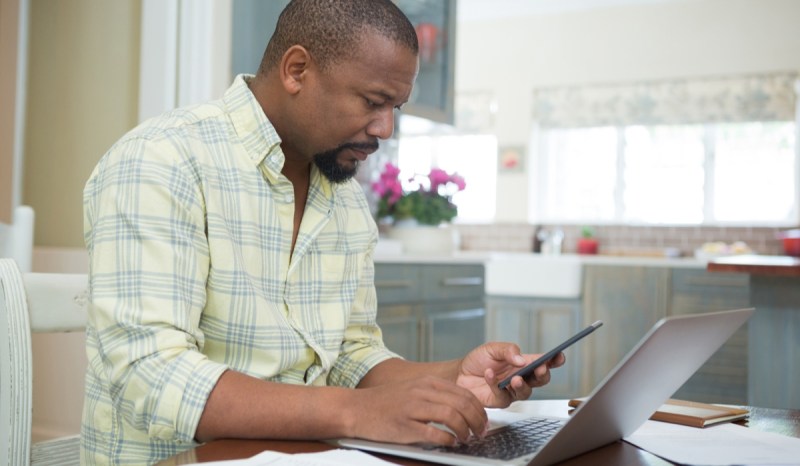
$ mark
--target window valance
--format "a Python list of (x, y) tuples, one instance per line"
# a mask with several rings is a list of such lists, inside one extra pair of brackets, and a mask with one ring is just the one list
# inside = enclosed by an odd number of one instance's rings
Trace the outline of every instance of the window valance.
[(643, 124), (692, 124), (712, 122), (787, 121), (795, 119), (797, 96), (795, 88), (800, 76), (797, 71), (771, 74), (720, 78), (688, 79), (618, 85), (543, 88), (534, 90), (532, 105), (533, 121), (543, 127), (574, 127)]

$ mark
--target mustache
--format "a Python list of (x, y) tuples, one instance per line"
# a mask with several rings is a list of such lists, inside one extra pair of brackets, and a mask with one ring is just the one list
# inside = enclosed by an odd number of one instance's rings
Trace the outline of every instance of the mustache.
[(376, 140), (371, 142), (351, 142), (342, 144), (332, 151), (333, 152), (338, 153), (344, 150), (349, 149), (365, 152), (374, 152), (379, 148), (379, 144)]

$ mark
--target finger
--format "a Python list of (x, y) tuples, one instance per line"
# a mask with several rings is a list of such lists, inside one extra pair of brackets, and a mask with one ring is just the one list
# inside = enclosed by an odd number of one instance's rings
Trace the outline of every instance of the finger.
[[(424, 408), (422, 412), (414, 413), (420, 423), (427, 424), (431, 422), (440, 424), (448, 429), (460, 442), (467, 442), (473, 433), (477, 436), (482, 434), (488, 420), (484, 420), (477, 416), (471, 414), (460, 410), (452, 405), (446, 404), (429, 403)], [(426, 437), (426, 441), (442, 443), (443, 437), (439, 434), (428, 430), (425, 435), (432, 434), (432, 437)]]
[(484, 378), (485, 382), (490, 389), (494, 398), (498, 402), (493, 403), (491, 407), (507, 407), (514, 399), (514, 392), (510, 384), (505, 389), (500, 389), (498, 385), (500, 381), (496, 376), (494, 372), (491, 368), (487, 368), (484, 373)]
[(550, 360), (547, 365), (551, 368), (556, 368), (562, 366), (566, 361), (565, 353), (561, 352), (560, 353)]
[(506, 346), (503, 359), (510, 364), (517, 367), (521, 367), (528, 363), (522, 354), (518, 345), (511, 344)]
[(421, 433), (422, 442), (435, 445), (455, 446), (458, 440), (456, 436), (447, 431), (426, 423), (427, 424), (422, 424)]
[(514, 377), (510, 385), (513, 396), (515, 400), (522, 400), (527, 399), (531, 396), (533, 386), (539, 386), (534, 378), (531, 383), (527, 381), (521, 377)]
[(490, 358), (496, 361), (503, 361), (517, 367), (523, 367), (526, 363), (525, 357), (521, 355), (521, 351), (518, 345), (511, 343), (491, 343), (484, 346)]
[(460, 440), (465, 441), (469, 439), (471, 433), (478, 435), (482, 434), (488, 422), (488, 417), (481, 403), (472, 392), (446, 380), (434, 378), (419, 388), (417, 395), (429, 404), (422, 412), (417, 413), (418, 420), (438, 422), (450, 428)]
[(528, 379), (527, 384), (532, 387), (536, 387), (545, 385), (549, 382), (551, 377), (549, 369), (549, 364), (543, 364), (535, 369), (534, 373), (534, 377)]

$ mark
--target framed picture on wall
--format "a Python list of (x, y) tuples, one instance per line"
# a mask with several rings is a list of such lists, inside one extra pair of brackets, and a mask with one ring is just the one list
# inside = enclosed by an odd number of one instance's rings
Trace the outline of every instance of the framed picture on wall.
[(525, 146), (500, 146), (498, 152), (498, 173), (511, 173), (524, 171), (525, 150)]

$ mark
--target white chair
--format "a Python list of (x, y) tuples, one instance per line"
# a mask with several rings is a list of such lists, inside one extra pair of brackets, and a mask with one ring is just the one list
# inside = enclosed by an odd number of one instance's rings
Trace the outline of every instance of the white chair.
[(0, 466), (41, 465), (79, 465), (79, 437), (73, 436), (31, 444), (32, 409), (32, 365), (31, 332), (60, 332), (83, 331), (86, 327), (88, 291), (88, 279), (86, 274), (22, 273), (13, 259), (0, 259)]
[(0, 223), (0, 258), (4, 257), (8, 258), (15, 259), (19, 268), (24, 272), (30, 272), (32, 266), (34, 226), (34, 221), (35, 217), (33, 209), (28, 206), (19, 206), (14, 209), (13, 216), (13, 221), (11, 225)]

